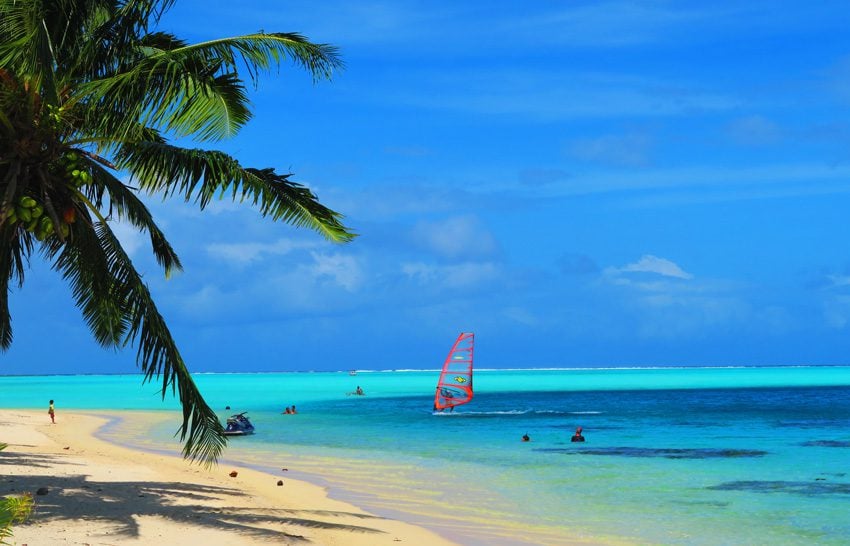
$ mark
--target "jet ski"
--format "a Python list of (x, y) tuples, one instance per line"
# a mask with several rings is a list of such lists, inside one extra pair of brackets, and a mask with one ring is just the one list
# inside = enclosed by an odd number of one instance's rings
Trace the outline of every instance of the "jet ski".
[(242, 413), (233, 415), (226, 420), (226, 424), (224, 432), (224, 436), (240, 436), (254, 434), (254, 427), (246, 415), (247, 411)]

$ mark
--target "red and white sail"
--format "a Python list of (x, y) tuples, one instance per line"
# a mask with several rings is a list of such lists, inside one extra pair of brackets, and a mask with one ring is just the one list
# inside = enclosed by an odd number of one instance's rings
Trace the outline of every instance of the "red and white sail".
[(435, 411), (450, 408), (467, 403), (473, 399), (473, 363), (474, 333), (461, 333), (455, 342), (444, 363), (436, 388), (434, 407)]

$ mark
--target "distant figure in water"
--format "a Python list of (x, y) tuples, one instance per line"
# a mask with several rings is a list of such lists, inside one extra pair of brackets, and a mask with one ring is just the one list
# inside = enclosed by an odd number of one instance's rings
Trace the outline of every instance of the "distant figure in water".
[(231, 408), (229, 405), (225, 407), (225, 410), (230, 410)]
[(359, 386), (357, 386), (355, 392), (356, 395), (364, 395), (364, 393), (363, 389)]
[(55, 420), (54, 418), (55, 414), (54, 405), (54, 400), (51, 399), (49, 402), (49, 406), (48, 413), (50, 417), (52, 423), (55, 424)]
[(586, 440), (585, 439), (582, 434), (582, 430), (583, 430), (581, 426), (578, 426), (575, 433), (571, 438), (571, 442), (583, 442)]
[(522, 437), (522, 442), (529, 442), (530, 440), (530, 438), (528, 434), (526, 432)]
[(287, 406), (282, 414), (290, 414), (292, 413), (289, 407)]
[(296, 406), (294, 405), (292, 405), (290, 411), (291, 414), (296, 414)]

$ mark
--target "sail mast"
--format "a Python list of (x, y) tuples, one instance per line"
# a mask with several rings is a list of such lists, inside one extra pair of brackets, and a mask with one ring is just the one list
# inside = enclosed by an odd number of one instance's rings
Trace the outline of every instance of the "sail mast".
[(474, 333), (461, 333), (456, 340), (443, 365), (436, 388), (434, 404), (434, 410), (440, 410), (450, 408), (467, 403), (473, 399), (473, 363)]

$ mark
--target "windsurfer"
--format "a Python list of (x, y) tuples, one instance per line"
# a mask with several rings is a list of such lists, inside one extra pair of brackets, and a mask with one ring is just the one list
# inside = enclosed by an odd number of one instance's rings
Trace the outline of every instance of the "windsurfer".
[(571, 438), (571, 442), (583, 442), (586, 440), (585, 439), (582, 434), (582, 430), (583, 430), (581, 426), (578, 426), (575, 433)]
[[(444, 387), (438, 388), (440, 395), (447, 403), (455, 397), (452, 391)], [(449, 406), (450, 412), (453, 412), (454, 405)], [(441, 408), (440, 412), (441, 410), (445, 408)]]
[(472, 357), (474, 334), (470, 333), (460, 333), (443, 365), (437, 384), (434, 401), (434, 411), (442, 411), (449, 407), (451, 413), (456, 406), (468, 403), (473, 398), (472, 377)]

